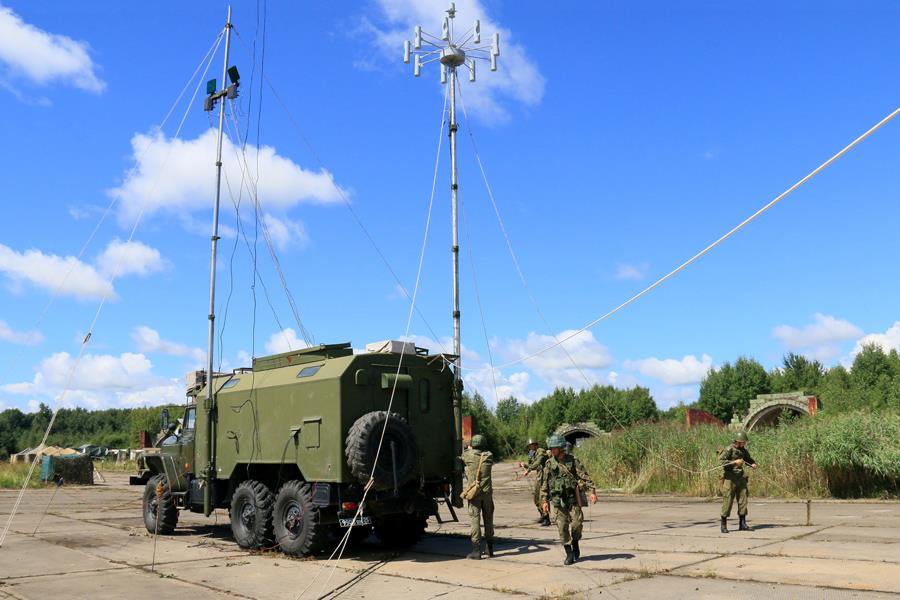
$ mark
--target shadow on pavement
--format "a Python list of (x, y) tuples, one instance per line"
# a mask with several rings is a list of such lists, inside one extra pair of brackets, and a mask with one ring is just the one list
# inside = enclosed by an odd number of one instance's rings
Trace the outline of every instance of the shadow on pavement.
[(618, 553), (616, 554), (585, 555), (582, 555), (577, 562), (596, 561), (601, 561), (623, 559), (630, 559), (635, 558), (635, 554), (625, 553)]

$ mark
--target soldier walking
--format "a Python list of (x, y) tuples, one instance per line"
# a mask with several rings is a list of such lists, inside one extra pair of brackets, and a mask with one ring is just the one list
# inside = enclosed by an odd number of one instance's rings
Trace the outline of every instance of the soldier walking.
[(580, 558), (579, 541), (582, 535), (583, 519), (582, 506), (586, 505), (585, 490), (592, 504), (597, 502), (595, 487), (583, 465), (579, 460), (566, 452), (566, 440), (560, 435), (551, 435), (547, 443), (552, 457), (545, 462), (541, 495), (543, 511), (549, 515), (550, 506), (553, 505), (559, 535), (566, 552), (565, 565), (570, 565)]
[[(494, 534), (493, 521), (494, 505), (492, 493), (492, 482), (491, 473), (494, 462), (492, 453), (485, 449), (485, 440), (483, 435), (477, 434), (472, 437), (468, 446), (461, 457), (465, 467), (465, 473), (468, 484), (466, 496), (471, 524), (471, 534), (472, 550), (466, 557), (470, 559), (481, 559), (481, 543), (482, 539), (481, 524), (481, 516), (484, 520), (484, 539), (486, 543), (488, 557), (493, 557), (493, 540)], [(473, 493), (468, 494), (470, 487)]]
[(720, 453), (719, 460), (722, 465), (724, 482), (723, 501), (721, 512), (721, 533), (728, 533), (727, 520), (730, 515), (735, 498), (737, 499), (740, 532), (753, 530), (747, 525), (746, 518), (748, 510), (748, 476), (744, 468), (745, 464), (756, 470), (758, 465), (747, 449), (748, 437), (746, 432), (742, 431), (736, 434), (732, 444)]
[(542, 526), (547, 526), (551, 525), (549, 515), (544, 512), (541, 501), (541, 492), (543, 481), (543, 476), (544, 466), (550, 455), (548, 451), (540, 447), (537, 441), (529, 437), (526, 447), (528, 452), (528, 459), (527, 463), (520, 463), (519, 467), (525, 467), (525, 471), (522, 477), (527, 477), (531, 472), (535, 472), (537, 475), (533, 488), (533, 500), (539, 515), (538, 523)]

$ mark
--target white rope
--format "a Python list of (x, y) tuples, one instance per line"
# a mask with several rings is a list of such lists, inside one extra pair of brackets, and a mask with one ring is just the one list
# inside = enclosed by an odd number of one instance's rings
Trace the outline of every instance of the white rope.
[[(607, 319), (653, 290), (698, 260), (780, 202), (789, 195), (847, 153), (860, 143), (885, 125), (900, 113), (900, 108), (897, 108), (868, 130), (779, 195), (723, 235), (672, 270), (630, 298), (576, 330), (572, 331), (561, 338), (556, 338), (555, 342), (530, 354), (494, 367), (498, 369), (506, 368), (535, 358), (563, 344)], [(463, 369), (477, 371), (485, 368), (470, 368), (462, 367)]]
[[(55, 406), (50, 420), (42, 438), (39, 448), (43, 448), (46, 443), (58, 415), (69, 392), (73, 380), (102, 311), (112, 292), (112, 285), (102, 297), (92, 321), (81, 343), (78, 354), (67, 376), (63, 390), (55, 401)], [(13, 506), (2, 535), (0, 535), (0, 547), (2, 547), (25, 492), (33, 474), (40, 455), (36, 453), (22, 487)], [(214, 54), (208, 54), (209, 58), (206, 68), (196, 87), (173, 139), (179, 136), (187, 115), (195, 100), (198, 92), (211, 64)], [(139, 212), (127, 239), (126, 243), (132, 242), (146, 209), (142, 208)], [(114, 281), (119, 274), (123, 261), (119, 261), (110, 275), (110, 281)], [(164, 170), (173, 149), (170, 147), (162, 164), (160, 174)], [(151, 195), (155, 192), (159, 179), (159, 174), (151, 190)]]
[[(476, 160), (479, 166), (485, 186), (517, 273), (538, 315), (548, 330), (552, 330), (546, 318), (529, 286), (512, 245), (511, 239), (505, 227), (478, 150), (462, 94), (463, 90), (459, 89), (459, 97)], [(701, 475), (720, 469), (721, 465), (699, 470), (689, 469), (671, 461), (661, 454), (651, 449), (633, 436), (631, 439), (648, 454), (656, 457), (665, 464), (687, 473)], [(575, 359), (565, 346), (554, 335), (554, 339), (583, 379), (589, 388), (593, 385), (585, 372), (578, 364)], [(603, 407), (621, 429), (628, 435), (626, 427), (615, 412), (608, 405), (602, 395), (597, 396)], [(496, 368), (492, 364), (491, 368), (492, 376)]]
[[(300, 333), (307, 345), (314, 346), (314, 337), (303, 323), (293, 296), (288, 286), (287, 281), (280, 264), (268, 226), (264, 218), (258, 219), (262, 210), (258, 194), (258, 189), (252, 179), (253, 174), (250, 168), (246, 153), (246, 148), (242, 145), (240, 157), (235, 146), (235, 153), (242, 171), (242, 184), (247, 187), (248, 195), (253, 199), (258, 223), (262, 228), (264, 240), (272, 262), (280, 281), (284, 293), (292, 312)], [(232, 106), (230, 116), (234, 123), (234, 128), (238, 127), (233, 107)]]
[[(350, 526), (326, 563), (331, 562), (337, 552), (337, 558), (327, 579), (321, 587), (319, 596), (324, 597), (325, 589), (331, 581), (348, 543), (350, 534), (364, 507), (367, 496), (374, 482), (374, 475), (383, 446), (383, 442), (390, 416), (404, 357), (407, 353), (401, 352), (387, 409), (387, 414), (374, 458), (369, 480), (364, 489), (362, 498), (358, 505)], [(408, 338), (420, 283), (431, 222), (443, 137), (443, 133), (446, 120), (446, 111), (449, 92), (445, 92), (444, 101), (441, 116), (441, 125), (438, 140), (431, 190), (416, 277), (407, 318), (404, 337), (404, 341)], [(296, 599), (299, 600), (320, 576), (320, 570)]]
[[(357, 212), (346, 196), (342, 188), (337, 185), (331, 172), (327, 167), (301, 128), (299, 122), (278, 93), (268, 76), (263, 73), (262, 78), (266, 83), (302, 141), (310, 152), (319, 167), (344, 204), (354, 221), (361, 230), (389, 272), (402, 293), (410, 303), (413, 301), (411, 296), (394, 269)], [(432, 326), (420, 309), (416, 306), (415, 311), (431, 334), (432, 338), (440, 347), (442, 352), (446, 354), (447, 350)], [(244, 46), (245, 51), (250, 53), (246, 43), (241, 36), (237, 28), (233, 29), (237, 38)], [(251, 54), (251, 60), (255, 61)]]
[[(72, 262), (51, 295), (31, 329), (38, 329), (46, 317), (55, 301), (59, 296), (64, 286), (90, 246), (96, 235), (119, 200), (119, 195), (115, 195), (107, 206), (85, 242), (76, 256), (77, 260)], [(222, 38), (223, 33), (221, 32), (201, 60), (162, 120), (155, 130), (162, 131), (184, 94), (211, 53), (215, 52)], [(155, 136), (144, 148), (134, 164), (123, 179), (123, 185), (129, 182), (137, 171), (142, 159), (158, 140)], [(15, 359), (8, 364), (3, 380), (7, 379), (15, 364)]]

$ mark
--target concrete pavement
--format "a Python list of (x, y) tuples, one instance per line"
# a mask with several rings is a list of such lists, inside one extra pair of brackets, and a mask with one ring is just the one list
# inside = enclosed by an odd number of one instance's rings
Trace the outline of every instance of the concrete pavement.
[[(213, 519), (183, 512), (175, 535), (158, 537), (153, 568), (154, 540), (142, 527), (139, 487), (129, 487), (123, 474), (107, 474), (107, 483), (90, 487), (62, 487), (36, 534), (32, 536), (52, 490), (29, 490), (0, 554), (0, 598), (32, 599), (61, 598), (122, 598), (138, 593), (150, 597), (184, 593), (193, 598), (279, 598), (367, 598), (615, 598), (887, 598), (900, 596), (900, 502), (813, 501), (810, 526), (806, 524), (806, 505), (801, 502), (751, 499), (750, 520), (755, 532), (718, 533), (718, 504), (692, 498), (601, 496), (601, 502), (587, 510), (581, 561), (572, 567), (562, 566), (563, 552), (555, 540), (555, 527), (538, 527), (527, 482), (514, 480), (513, 464), (495, 466), (496, 558), (477, 561), (463, 559), (469, 548), (467, 515), (462, 511), (462, 523), (429, 523), (429, 533), (414, 549), (400, 553), (383, 551), (374, 539), (348, 550), (341, 561), (290, 558), (276, 552), (247, 553), (231, 542), (227, 515), (221, 510)], [(0, 490), (0, 524), (4, 526), (17, 492)]]

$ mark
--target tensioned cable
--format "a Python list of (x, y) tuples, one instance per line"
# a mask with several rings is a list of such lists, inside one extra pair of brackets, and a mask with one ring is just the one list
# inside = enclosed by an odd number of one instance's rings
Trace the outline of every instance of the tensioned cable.
[[(493, 367), (493, 354), (491, 347), (487, 326), (478, 283), (477, 271), (472, 248), (473, 246), (470, 234), (470, 228), (464, 201), (460, 201), (460, 206), (463, 217), (467, 251), (471, 270), (473, 285), (483, 333), (487, 350), (491, 374), (491, 378), (495, 400), (498, 404), (500, 400), (497, 384), (496, 375), (496, 371)], [(503, 440), (510, 452), (514, 453), (515, 451), (510, 444), (508, 439), (504, 436)]]
[[(112, 210), (119, 200), (119, 196), (115, 195), (107, 206), (85, 242), (76, 256), (76, 261), (72, 263), (57, 285), (32, 328), (37, 330), (42, 323), (55, 301), (59, 296), (65, 284), (91, 244)], [(187, 81), (179, 94), (160, 123), (155, 129), (159, 131), (163, 129), (187, 90), (208, 57), (218, 48), (224, 33), (220, 32)], [(155, 143), (157, 138), (152, 138), (139, 155), (135, 163), (123, 179), (123, 185), (129, 181), (137, 171), (142, 159)], [(3, 377), (5, 381), (15, 365), (10, 362)]]
[[(274, 246), (270, 231), (264, 218), (260, 221), (257, 214), (257, 223), (262, 226), (263, 237), (283, 290), (301, 335), (306, 343), (311, 346), (315, 344), (314, 337), (303, 323), (293, 295), (290, 290)], [(238, 158), (242, 169), (246, 169), (246, 176), (242, 174), (242, 181), (247, 187), (248, 193), (254, 202), (255, 210), (258, 214), (262, 211), (257, 188), (251, 181), (252, 172), (249, 166), (245, 148), (241, 148), (241, 154)], [(236, 117), (232, 109), (230, 116), (237, 128)]]
[[(900, 114), (900, 108), (897, 108), (830, 158), (726, 233), (660, 278), (620, 304), (576, 330), (571, 331), (561, 338), (557, 338), (556, 342), (532, 353), (494, 367), (499, 369), (506, 368), (535, 358), (563, 344), (607, 319), (655, 289), (695, 262), (762, 215), (804, 184), (817, 175)], [(460, 367), (466, 370), (471, 370), (475, 371), (484, 369)]]
[[(103, 309), (112, 292), (111, 285), (102, 298), (92, 321), (81, 343), (78, 354), (67, 376), (65, 384), (61, 393), (57, 398), (55, 407), (38, 448), (43, 447), (46, 443), (61, 408), (69, 391), (73, 380)], [(36, 452), (22, 487), (13, 506), (2, 535), (0, 535), (0, 547), (2, 547), (28, 485), (33, 475), (39, 456)], [(189, 112), (196, 98), (202, 83), (208, 72), (214, 56), (214, 51), (209, 57), (206, 68), (197, 85), (173, 138), (177, 139)], [(141, 208), (135, 220), (128, 237), (126, 243), (132, 242), (146, 209)], [(121, 260), (110, 275), (110, 281), (115, 280), (122, 265)], [(164, 170), (173, 149), (170, 147), (162, 164), (160, 174)], [(159, 173), (151, 190), (151, 196), (159, 181)]]
[[(358, 505), (350, 526), (326, 562), (331, 562), (337, 553), (337, 558), (327, 580), (323, 584), (318, 597), (324, 597), (325, 589), (332, 579), (348, 543), (351, 531), (362, 512), (368, 494), (374, 483), (374, 476), (380, 456), (387, 427), (391, 415), (391, 411), (403, 362), (406, 352), (402, 351), (400, 355), (387, 409), (387, 414), (376, 451), (369, 480), (364, 487), (362, 498)], [(438, 139), (431, 192), (429, 200), (426, 219), (416, 277), (405, 327), (404, 344), (408, 338), (417, 299), (429, 234), (442, 146), (444, 127), (446, 123), (447, 104), (449, 91), (445, 91), (444, 102), (441, 115), (441, 125)], [(321, 569), (300, 594), (296, 600), (300, 600), (322, 573)]]
[[(459, 89), (460, 102), (462, 107), (467, 129), (486, 189), (505, 239), (511, 258), (520, 279), (538, 315), (548, 330), (553, 331), (529, 286), (519, 263), (510, 238), (506, 230), (484, 168), (475, 140), (461, 90)], [(720, 469), (721, 465), (699, 470), (689, 469), (671, 461), (661, 454), (644, 445), (636, 438), (632, 438), (635, 443), (650, 455), (655, 456), (665, 464), (687, 473), (699, 475)], [(562, 342), (554, 336), (554, 340), (583, 379), (589, 388), (597, 384), (591, 382), (588, 376)], [(603, 397), (598, 393), (597, 397), (605, 410), (622, 430), (627, 432), (627, 428), (615, 412), (609, 406)]]
[[(303, 131), (295, 117), (277, 91), (268, 76), (264, 75), (264, 80), (301, 139), (328, 180), (375, 251), (388, 270), (404, 296), (411, 302), (412, 298), (384, 253), (381, 249), (357, 212), (347, 198), (343, 190), (336, 183), (330, 170), (326, 166)], [(439, 345), (443, 353), (448, 353), (434, 329), (425, 316), (417, 307), (416, 313), (430, 332), (435, 343)], [(246, 43), (237, 30), (233, 29), (238, 39), (244, 46), (245, 51), (248, 51)]]

